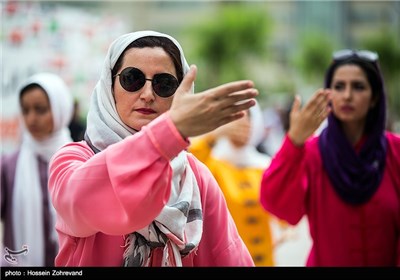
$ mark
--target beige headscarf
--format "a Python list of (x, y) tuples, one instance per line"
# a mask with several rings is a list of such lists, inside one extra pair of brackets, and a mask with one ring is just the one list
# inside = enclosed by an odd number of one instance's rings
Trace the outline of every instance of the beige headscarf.
[[(202, 235), (202, 211), (199, 188), (195, 177), (188, 161), (186, 152), (182, 151), (178, 156), (171, 161), (173, 171), (171, 195), (167, 204), (151, 224), (136, 232), (126, 235), (126, 249), (124, 255), (124, 266), (150, 266), (151, 245), (155, 244), (164, 248), (162, 266), (182, 266), (181, 257), (197, 249)], [(148, 36), (156, 36), (169, 38), (178, 48), (180, 52), (184, 76), (189, 71), (189, 67), (180, 44), (172, 36), (153, 31), (140, 31), (122, 35), (111, 44), (106, 57), (100, 78), (92, 94), (90, 107), (88, 112), (86, 140), (95, 152), (99, 152), (105, 149), (110, 145), (121, 141), (126, 137), (137, 132), (123, 123), (118, 114), (115, 105), (112, 89), (111, 71), (121, 54), (130, 43), (140, 38)]]
[(250, 108), (250, 116), (251, 126), (250, 137), (248, 143), (241, 147), (235, 147), (228, 138), (224, 137), (218, 138), (212, 151), (213, 156), (218, 159), (230, 162), (236, 166), (243, 167), (247, 167), (260, 168), (264, 169), (270, 165), (271, 157), (258, 151), (256, 148), (258, 144), (260, 144), (263, 138), (263, 134), (264, 128), (261, 108), (257, 102), (256, 105)]
[[(18, 258), (18, 265), (25, 266), (44, 266), (45, 256), (44, 245), (42, 192), (41, 188), (37, 158), (39, 156), (48, 162), (53, 154), (62, 146), (67, 143), (72, 141), (68, 127), (73, 114), (73, 98), (63, 80), (57, 75), (50, 73), (40, 73), (30, 77), (21, 87), (21, 91), (27, 85), (35, 83), (41, 86), (46, 92), (49, 98), (54, 124), (54, 130), (48, 138), (40, 141), (34, 139), (25, 127), (24, 123), (21, 119), (22, 135), (22, 143), (17, 161), (13, 198), (13, 218), (14, 242), (15, 250), (22, 248), (22, 246), (27, 245), (28, 253)], [(49, 203), (49, 209), (52, 217), (53, 229), (51, 236), (54, 242), (56, 242), (56, 233), (54, 228), (55, 222), (54, 217), (55, 211), (51, 203)]]

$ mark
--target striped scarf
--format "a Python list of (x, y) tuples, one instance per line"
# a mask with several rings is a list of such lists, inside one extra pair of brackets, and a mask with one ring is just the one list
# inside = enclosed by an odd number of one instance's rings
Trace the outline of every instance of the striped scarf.
[(187, 158), (186, 152), (181, 152), (171, 163), (173, 170), (173, 174), (171, 194), (167, 204), (151, 224), (141, 229), (128, 235), (125, 241), (124, 266), (150, 266), (153, 248), (163, 247), (162, 266), (182, 266), (182, 258), (197, 248), (202, 236), (202, 226), (203, 222), (199, 188), (194, 174), (191, 168)]

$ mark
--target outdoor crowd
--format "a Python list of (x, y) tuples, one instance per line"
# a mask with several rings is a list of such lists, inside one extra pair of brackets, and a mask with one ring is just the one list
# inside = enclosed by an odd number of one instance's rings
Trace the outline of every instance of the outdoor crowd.
[(265, 141), (265, 127), (262, 109), (257, 101), (258, 87), (252, 80), (231, 81), (198, 93), (194, 85), (198, 69), (196, 65), (187, 63), (181, 44), (168, 34), (146, 30), (125, 34), (115, 39), (109, 47), (97, 83), (92, 92), (85, 125), (76, 127), (78, 107), (64, 81), (56, 74), (44, 72), (33, 75), (20, 86), (18, 95), (22, 132), (20, 147), (14, 153), (1, 155), (1, 178), (2, 266), (75, 267), (162, 266), (229, 267), (277, 266), (276, 249), (292, 238), (297, 225), (306, 218), (311, 245), (303, 266), (316, 267), (400, 267), (400, 135), (387, 129), (387, 103), (384, 79), (380, 68), (378, 54), (368, 50), (335, 50), (325, 73), (324, 87), (316, 90), (306, 102), (295, 96), (288, 115), (288, 124), (276, 153), (268, 154), (261, 148)]

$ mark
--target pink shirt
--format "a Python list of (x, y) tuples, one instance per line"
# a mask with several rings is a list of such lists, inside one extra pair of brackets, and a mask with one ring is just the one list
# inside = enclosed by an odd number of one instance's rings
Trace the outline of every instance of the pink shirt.
[[(167, 202), (170, 194), (172, 170), (169, 161), (180, 152), (188, 147), (189, 143), (182, 138), (167, 114), (164, 114), (142, 129), (142, 131), (131, 136), (95, 155), (85, 141), (68, 144), (53, 156), (50, 166), (49, 188), (53, 203), (57, 211), (57, 222), (56, 227), (59, 237), (60, 249), (55, 261), (55, 266), (121, 266), (123, 262), (124, 242), (124, 235), (131, 233), (151, 223)], [(197, 251), (183, 258), (183, 266), (255, 266), (248, 251), (238, 233), (223, 196), (215, 180), (207, 168), (190, 153), (189, 160), (198, 181), (200, 190), (203, 214), (203, 235)], [(161, 266), (162, 249), (155, 249), (152, 260), (153, 266)]]
[(342, 201), (335, 192), (323, 167), (322, 161), (318, 146), (318, 137), (311, 138), (301, 147), (296, 147), (286, 135), (281, 148), (273, 159), (270, 166), (265, 172), (263, 176), (261, 191), (261, 202), (265, 209), (294, 225), (298, 223), (303, 216), (307, 216), (309, 223), (309, 230), (313, 243), (306, 266), (400, 266), (400, 136), (389, 133), (386, 134), (389, 142), (386, 160), (386, 167), (381, 184), (376, 192), (368, 202), (359, 206), (352, 206)]

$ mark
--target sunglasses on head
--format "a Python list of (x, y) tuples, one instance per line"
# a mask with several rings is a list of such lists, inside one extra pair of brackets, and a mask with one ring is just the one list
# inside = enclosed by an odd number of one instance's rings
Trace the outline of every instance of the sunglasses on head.
[(345, 50), (340, 50), (333, 53), (333, 59), (337, 61), (339, 60), (343, 60), (354, 56), (362, 59), (369, 62), (376, 62), (378, 59), (378, 54), (375, 52), (370, 51), (366, 50), (359, 50), (343, 49)]
[(121, 71), (121, 73), (115, 75), (114, 77), (119, 76), (119, 80), (121, 85), (126, 91), (130, 92), (134, 92), (139, 90), (145, 85), (146, 81), (151, 81), (153, 90), (158, 96), (165, 98), (172, 96), (175, 92), (179, 85), (177, 78), (170, 74), (166, 73), (155, 74), (152, 79), (148, 79), (143, 72), (139, 69), (132, 67), (127, 67)]

